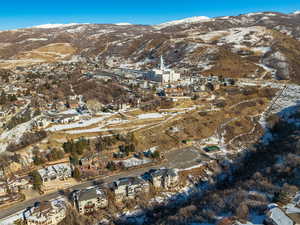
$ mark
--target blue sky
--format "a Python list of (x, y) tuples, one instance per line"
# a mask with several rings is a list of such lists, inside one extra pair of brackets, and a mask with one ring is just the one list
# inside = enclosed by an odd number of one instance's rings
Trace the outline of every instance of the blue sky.
[(55, 23), (70, 23), (74, 22), (81, 23), (110, 23), (127, 22), (137, 24), (156, 24), (172, 20), (195, 16), (206, 16), (213, 17), (217, 16), (236, 15), (244, 13), (262, 11), (278, 11), (286, 13), (300, 10), (300, 0), (206, 0), (147, 0), (80, 0), (9, 0), (1, 0), (0, 7), (0, 30), (12, 29), (42, 24)]

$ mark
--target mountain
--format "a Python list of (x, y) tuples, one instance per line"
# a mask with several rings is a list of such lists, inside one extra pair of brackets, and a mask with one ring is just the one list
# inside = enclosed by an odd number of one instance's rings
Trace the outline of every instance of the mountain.
[(12, 69), (18, 66), (25, 66), (42, 63), (65, 62), (78, 62), (88, 60), (94, 61), (104, 66), (115, 67), (121, 67), (137, 69), (145, 69), (157, 66), (160, 56), (163, 55), (168, 66), (184, 71), (188, 70), (191, 73), (214, 74), (232, 77), (251, 77), (285, 79), (299, 82), (300, 78), (298, 74), (300, 70), (300, 14), (297, 12), (286, 14), (275, 12), (258, 12), (235, 16), (230, 16), (211, 18), (200, 16), (174, 21), (152, 26), (148, 25), (132, 25), (127, 23), (111, 24), (58, 24), (44, 25), (23, 29), (0, 32), (0, 67)]
[(183, 24), (196, 23), (202, 22), (206, 22), (210, 20), (210, 18), (205, 16), (195, 16), (197, 17), (192, 17), (179, 20), (172, 21), (160, 24), (155, 26), (156, 28), (160, 29), (171, 26)]
[(67, 27), (71, 26), (78, 25), (77, 23), (72, 23), (68, 24), (46, 24), (30, 27), (32, 28), (45, 29), (58, 28)]

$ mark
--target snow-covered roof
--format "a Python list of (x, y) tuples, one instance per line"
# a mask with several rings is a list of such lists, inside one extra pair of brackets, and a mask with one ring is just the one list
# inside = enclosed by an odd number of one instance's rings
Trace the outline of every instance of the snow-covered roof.
[(294, 223), (280, 208), (276, 207), (275, 207), (271, 209), (270, 210), (268, 213), (268, 217), (274, 224), (281, 225), (293, 225)]
[(64, 173), (71, 173), (71, 169), (69, 164), (67, 163), (61, 163), (63, 164), (52, 165), (54, 166), (49, 166), (49, 167), (38, 170), (38, 171), (41, 176), (42, 177), (46, 176), (50, 177), (58, 175)]

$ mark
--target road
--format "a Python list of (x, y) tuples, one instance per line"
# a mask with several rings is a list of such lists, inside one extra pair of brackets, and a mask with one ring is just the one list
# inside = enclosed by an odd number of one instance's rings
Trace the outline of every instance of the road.
[[(138, 176), (148, 171), (153, 168), (169, 167), (182, 169), (191, 167), (201, 163), (199, 161), (208, 161), (207, 157), (205, 157), (197, 150), (193, 147), (184, 147), (175, 149), (168, 153), (168, 161), (163, 162), (158, 165), (150, 165), (146, 167), (134, 169), (122, 172), (117, 174), (99, 178), (81, 183), (68, 188), (72, 190), (81, 189), (88, 188), (86, 187), (94, 186), (96, 181), (102, 181), (105, 183), (109, 183), (122, 177), (134, 176)], [(38, 201), (48, 201), (57, 198), (62, 195), (57, 191), (52, 193), (39, 196), (39, 197), (31, 199), (18, 203), (14, 204), (11, 206), (0, 210), (0, 220), (17, 213), (31, 206)]]
[[(0, 210), (0, 220), (12, 215), (13, 215), (33, 205), (35, 202), (40, 201), (48, 201), (57, 198), (62, 195), (57, 191), (52, 193), (42, 195), (39, 197), (14, 204), (11, 206)], [(150, 166), (133, 170), (126, 171), (118, 174), (100, 178), (82, 183), (68, 188), (73, 190), (86, 188), (92, 186), (94, 186), (94, 182), (97, 181), (102, 181), (106, 183), (109, 183), (122, 177), (133, 176), (137, 176), (142, 174), (146, 172), (152, 168), (159, 168), (164, 166), (165, 165), (163, 162), (162, 164), (154, 166)]]

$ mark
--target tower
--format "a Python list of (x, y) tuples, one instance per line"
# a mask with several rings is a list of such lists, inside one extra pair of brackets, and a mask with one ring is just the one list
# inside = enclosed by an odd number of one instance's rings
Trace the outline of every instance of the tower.
[(161, 56), (160, 61), (160, 67), (161, 71), (164, 71), (165, 67), (164, 68), (164, 63), (163, 56)]

